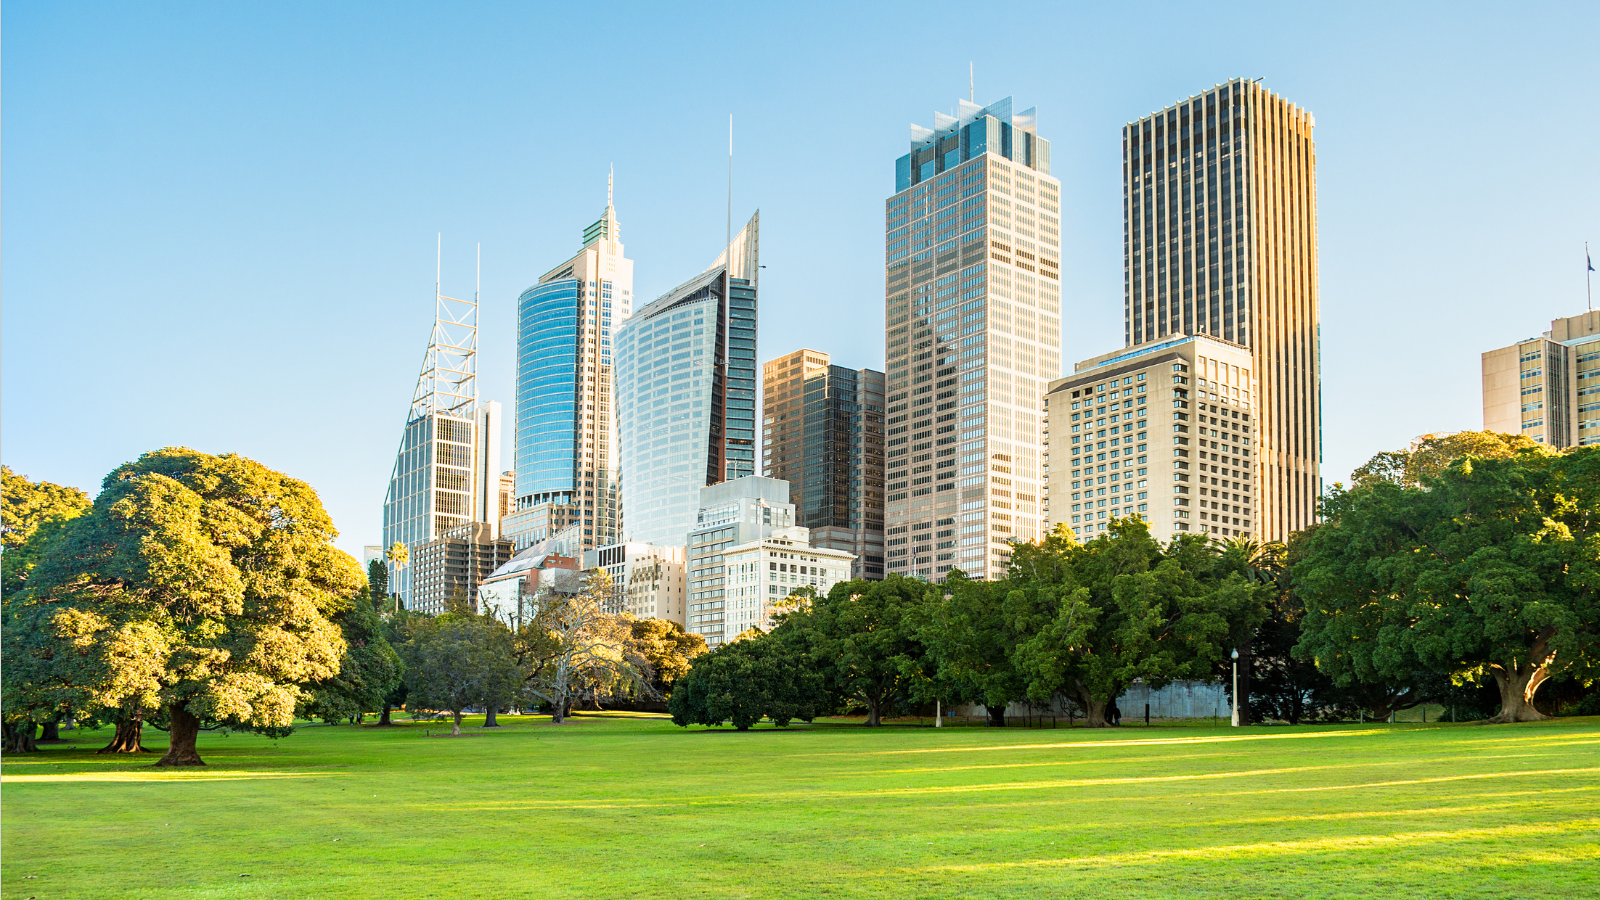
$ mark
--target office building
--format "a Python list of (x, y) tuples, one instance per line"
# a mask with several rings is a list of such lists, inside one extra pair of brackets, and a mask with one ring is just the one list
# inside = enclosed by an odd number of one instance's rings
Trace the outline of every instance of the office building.
[(763, 364), (763, 469), (766, 476), (788, 481), (798, 524), (810, 529), (812, 546), (847, 551), (856, 557), (854, 577), (883, 578), (884, 373), (868, 369), (855, 370), (831, 365), (827, 354), (811, 350), (800, 350)]
[[(421, 546), (456, 528), (478, 522), (496, 526), (501, 411), (498, 402), (479, 403), (476, 384), (477, 296), (469, 301), (443, 296), (436, 281), (435, 320), (386, 495), (383, 512), (383, 547), (403, 543), (413, 559)], [(408, 608), (412, 600), (411, 583), (413, 565), (390, 565), (390, 589)]]
[(694, 527), (687, 535), (688, 603), (687, 631), (701, 634), (713, 648), (738, 634), (729, 630), (729, 611), (726, 594), (728, 579), (723, 551), (766, 538), (781, 537), (808, 545), (808, 531), (795, 525), (788, 482), (759, 476), (748, 476), (700, 488)]
[(1600, 444), (1600, 311), (1589, 311), (1581, 315), (1552, 321), (1549, 332), (1482, 354), (1484, 430), (1523, 435), (1555, 448)]
[(1083, 542), (1104, 533), (1111, 520), (1136, 516), (1148, 522), (1153, 536), (1164, 542), (1184, 532), (1216, 535), (1220, 539), (1254, 536), (1257, 505), (1254, 458), (1258, 423), (1254, 405), (1257, 387), (1250, 350), (1209, 336), (1178, 337), (1112, 353), (1077, 364), (1072, 375), (1052, 383), (1044, 401), (1047, 417), (1045, 518), (1047, 529), (1066, 522)]
[(1270, 92), (1255, 80), (1237, 78), (1125, 126), (1122, 132), (1125, 242), (1125, 346), (1132, 348), (1200, 334), (1251, 350), (1251, 369), (1258, 382), (1258, 453), (1252, 456), (1259, 501), (1258, 536), (1279, 541), (1313, 523), (1321, 485), (1322, 431), (1317, 263), (1314, 118), (1309, 112)]
[(449, 611), (453, 603), (459, 603), (475, 612), (480, 612), (476, 605), (480, 585), (513, 556), (512, 541), (495, 537), (495, 527), (489, 523), (475, 522), (449, 529), (432, 540), (419, 545), (412, 554), (410, 564), (412, 585), (409, 609), (433, 615)]
[(978, 579), (1003, 576), (1012, 543), (1040, 537), (1040, 413), (1044, 384), (1060, 375), (1060, 183), (1050, 175), (1050, 144), (1037, 135), (1034, 110), (1013, 114), (1009, 97), (986, 108), (962, 101), (953, 117), (936, 113), (933, 129), (912, 126), (911, 151), (896, 163), (896, 192), (886, 203), (886, 566), (889, 571), (941, 581), (953, 566)]
[(681, 626), (685, 624), (687, 580), (683, 546), (661, 547), (635, 542), (626, 542), (584, 552), (584, 566), (586, 570), (603, 569), (612, 580), (616, 611), (638, 618), (657, 618), (674, 622)]
[(518, 348), (513, 510), (504, 518), (502, 528), (520, 550), (545, 541), (567, 526), (577, 525), (583, 550), (616, 542), (620, 517), (613, 386), (613, 326), (628, 315), (632, 305), (633, 263), (625, 255), (608, 183), (608, 203), (602, 218), (583, 230), (581, 251), (544, 274), (518, 298)]
[(709, 269), (639, 310), (617, 329), (616, 393), (623, 482), (623, 540), (662, 546), (679, 546), (694, 526), (700, 487), (755, 474), (756, 326), (759, 261), (757, 213)]
[(854, 556), (847, 551), (812, 546), (799, 536), (774, 535), (727, 548), (722, 553), (726, 575), (724, 633), (733, 638), (754, 627), (769, 632), (774, 625), (773, 615), (781, 610), (780, 603), (801, 588), (810, 587), (820, 596), (826, 596), (836, 583), (851, 579)]

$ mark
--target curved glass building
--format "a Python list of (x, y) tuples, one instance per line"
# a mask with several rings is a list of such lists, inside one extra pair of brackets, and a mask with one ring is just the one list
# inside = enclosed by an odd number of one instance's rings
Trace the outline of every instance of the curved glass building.
[(583, 231), (584, 246), (577, 255), (546, 273), (518, 298), (518, 346), (513, 509), (502, 520), (501, 531), (519, 550), (560, 536), (569, 554), (614, 543), (619, 539), (619, 505), (613, 396), (612, 325), (629, 314), (632, 298), (633, 262), (625, 257), (617, 220), (609, 201), (603, 217)]

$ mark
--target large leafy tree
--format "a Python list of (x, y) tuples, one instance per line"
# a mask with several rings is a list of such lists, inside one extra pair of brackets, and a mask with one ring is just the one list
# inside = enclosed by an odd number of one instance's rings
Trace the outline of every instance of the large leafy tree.
[(459, 735), (465, 709), (476, 706), (490, 707), (516, 699), (524, 680), (523, 671), (515, 659), (511, 632), (493, 618), (452, 613), (429, 619), (419, 619), (412, 624), (410, 640), (399, 649), (404, 662), (409, 703), (415, 708), (442, 710), (452, 713), (452, 733)]
[(596, 569), (585, 576), (581, 589), (575, 595), (546, 590), (535, 598), (536, 613), (517, 636), (518, 655), (527, 667), (528, 691), (551, 706), (555, 725), (563, 723), (575, 699), (604, 691), (615, 693), (644, 684), (647, 678), (630, 650), (632, 630), (630, 617), (609, 614), (604, 611), (612, 595), (612, 582), (603, 570)]
[(925, 649), (917, 638), (912, 613), (936, 587), (895, 574), (883, 581), (853, 580), (836, 584), (825, 597), (815, 598), (810, 605), (784, 614), (772, 635), (803, 649), (811, 664), (837, 696), (867, 709), (867, 726), (877, 726), (898, 701), (908, 698), (922, 671)]
[(707, 651), (704, 639), (700, 634), (686, 632), (683, 627), (672, 621), (654, 618), (647, 618), (631, 621), (630, 647), (633, 653), (643, 661), (641, 668), (648, 667), (650, 689), (659, 696), (668, 696), (676, 682), (688, 673), (694, 660)]
[(1528, 721), (1543, 718), (1531, 701), (1542, 682), (1563, 672), (1591, 681), (1600, 641), (1600, 448), (1579, 448), (1558, 456), (1539, 446), (1496, 458), (1462, 457), (1411, 487), (1383, 479), (1329, 494), (1323, 505), (1323, 521), (1297, 543), (1291, 566), (1296, 587), (1306, 605), (1299, 651), (1344, 685), (1413, 678), (1435, 671), (1461, 681), (1488, 674), (1500, 688), (1501, 708), (1494, 722)]
[(35, 482), (14, 473), (9, 467), (0, 466), (0, 596), (9, 597), (20, 592), (39, 558), (42, 548), (58, 535), (64, 523), (84, 513), (91, 505), (90, 498), (80, 490), (47, 482)]
[(1024, 635), (1017, 630), (1017, 620), (1005, 611), (1007, 592), (1004, 583), (972, 581), (956, 570), (943, 583), (943, 592), (930, 592), (921, 607), (913, 612), (915, 635), (927, 649), (927, 664), (933, 693), (946, 703), (975, 702), (985, 707), (990, 725), (1004, 726), (1007, 706), (1026, 696), (1027, 680), (1015, 665), (1014, 650)]
[(1217, 663), (1264, 618), (1267, 590), (1219, 564), (1216, 548), (1198, 535), (1180, 535), (1163, 549), (1139, 519), (1113, 521), (1107, 535), (1080, 546), (1062, 526), (1038, 544), (1020, 545), (1014, 553), (1009, 579), (1008, 606), (1031, 636), (1017, 648), (1017, 666), (1029, 679), (1029, 696), (1042, 702), (1061, 692), (1078, 698), (1093, 728), (1106, 724), (1105, 708), (1137, 678), (1157, 688), (1177, 679), (1209, 677)]
[(729, 721), (742, 732), (767, 717), (779, 727), (785, 727), (795, 718), (810, 722), (827, 704), (822, 677), (791, 644), (773, 635), (759, 635), (729, 643), (695, 659), (688, 673), (674, 687), (668, 706), (676, 725), (698, 724), (717, 726)]
[(329, 723), (356, 720), (365, 712), (382, 708), (386, 699), (402, 682), (402, 665), (398, 654), (386, 639), (385, 625), (372, 596), (364, 589), (332, 616), (339, 625), (346, 645), (337, 676), (310, 687), (310, 697), (303, 707), (302, 714), (307, 717), (318, 717)]
[(50, 693), (59, 708), (92, 715), (109, 713), (125, 721), (152, 714), (167, 722), (171, 740), (161, 765), (202, 765), (195, 739), (203, 726), (287, 729), (309, 686), (337, 676), (346, 645), (335, 617), (359, 593), (363, 579), (356, 561), (332, 546), (336, 531), (313, 490), (303, 483), (238, 455), (213, 456), (180, 447), (151, 452), (109, 474), (89, 513), (72, 520), (44, 552), (32, 576), (17, 630), (25, 641), (15, 659), (40, 691)]

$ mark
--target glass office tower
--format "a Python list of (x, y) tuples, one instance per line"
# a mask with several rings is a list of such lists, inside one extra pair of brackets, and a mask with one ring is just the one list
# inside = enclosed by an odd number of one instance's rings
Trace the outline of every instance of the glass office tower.
[(1320, 489), (1322, 436), (1316, 222), (1314, 116), (1249, 79), (1234, 79), (1125, 126), (1122, 131), (1125, 217), (1125, 344), (1131, 348), (1180, 336), (1203, 335), (1248, 349), (1258, 384), (1258, 448), (1254, 457), (1259, 504), (1258, 538), (1279, 541), (1314, 522)]
[(731, 245), (710, 269), (652, 302), (622, 324), (617, 333), (617, 380), (618, 434), (623, 475), (623, 532), (625, 539), (663, 546), (683, 546), (696, 518), (700, 487), (755, 474), (756, 330), (759, 213), (734, 238)]
[(502, 531), (519, 550), (567, 531), (578, 549), (593, 549), (617, 541), (620, 514), (613, 401), (613, 324), (628, 315), (632, 301), (633, 263), (625, 255), (615, 211), (608, 198), (605, 214), (583, 232), (584, 245), (577, 255), (546, 273), (519, 297), (514, 508), (503, 520)]
[(896, 192), (886, 203), (886, 564), (889, 571), (941, 581), (955, 565), (974, 578), (1002, 577), (1014, 542), (1040, 537), (1041, 390), (1060, 370), (1060, 251), (1059, 182), (1049, 175), (1050, 144), (1036, 134), (1034, 110), (1013, 114), (1009, 97), (985, 108), (961, 100), (956, 115), (935, 114), (934, 128), (912, 127), (911, 151), (896, 162)]

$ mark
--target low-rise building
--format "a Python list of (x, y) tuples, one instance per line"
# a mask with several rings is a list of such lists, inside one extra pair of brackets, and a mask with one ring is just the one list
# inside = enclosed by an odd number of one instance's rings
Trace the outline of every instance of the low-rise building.
[(725, 572), (726, 634), (731, 638), (754, 627), (770, 631), (776, 604), (803, 587), (812, 587), (818, 596), (826, 595), (837, 582), (851, 580), (855, 555), (845, 551), (811, 546), (804, 538), (775, 535), (723, 550)]
[(538, 597), (547, 592), (575, 595), (583, 589), (584, 572), (575, 557), (543, 552), (538, 548), (531, 548), (517, 554), (485, 579), (478, 589), (476, 610), (481, 614), (493, 616), (516, 630), (537, 612)]
[(614, 612), (629, 614), (636, 618), (658, 618), (684, 625), (686, 614), (687, 577), (684, 547), (663, 547), (637, 542), (624, 542), (584, 552), (584, 566), (586, 570), (601, 569), (607, 573), (613, 583)]
[(1255, 469), (1259, 440), (1255, 411), (1256, 383), (1249, 349), (1205, 336), (1186, 336), (1107, 354), (1077, 364), (1073, 375), (1051, 382), (1045, 398), (1046, 462), (1045, 520), (1048, 528), (1066, 522), (1082, 541), (1103, 533), (1111, 519), (1137, 516), (1148, 522), (1153, 536), (1164, 541), (1179, 533), (1208, 533), (1223, 538), (1258, 535)]

